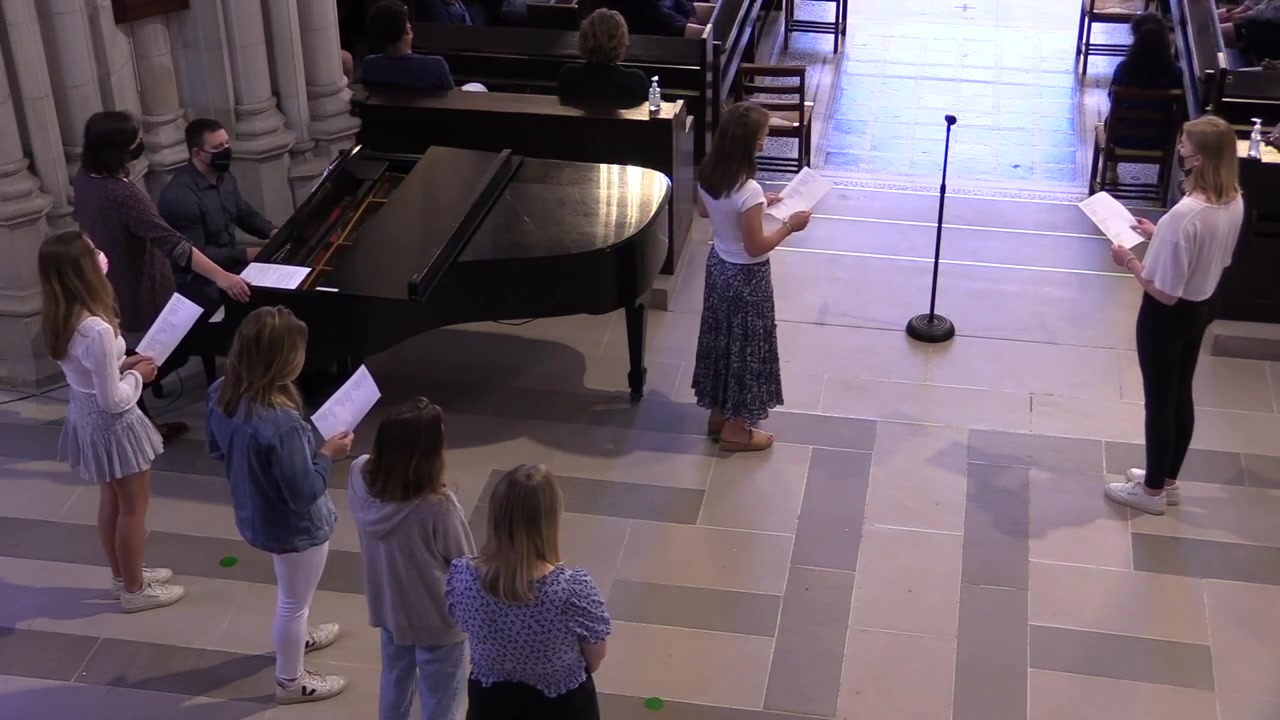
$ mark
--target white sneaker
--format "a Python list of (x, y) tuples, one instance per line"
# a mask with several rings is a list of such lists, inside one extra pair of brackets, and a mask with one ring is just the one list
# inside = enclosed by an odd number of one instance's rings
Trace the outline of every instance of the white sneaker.
[(122, 593), (120, 599), (121, 609), (126, 613), (133, 613), (165, 607), (175, 604), (185, 596), (185, 590), (184, 586), (164, 583), (147, 582), (138, 593)]
[[(167, 583), (173, 578), (174, 574), (172, 570), (167, 568), (157, 568), (143, 567), (143, 578), (144, 584), (148, 582), (163, 583)], [(117, 578), (113, 578), (111, 584), (111, 594), (114, 599), (119, 599), (124, 592), (124, 583), (123, 579)]]
[[(1164, 489), (1166, 501), (1168, 506), (1179, 506), (1181, 501), (1180, 492), (1180, 486), (1176, 483), (1166, 483)], [(1141, 484), (1145, 484), (1146, 471), (1142, 469), (1132, 468), (1126, 471), (1126, 477), (1129, 481)]]
[(320, 650), (328, 647), (336, 642), (340, 634), (340, 625), (336, 623), (325, 623), (308, 628), (304, 651), (308, 653)]
[(333, 697), (339, 694), (345, 689), (347, 682), (342, 675), (325, 675), (304, 669), (302, 676), (296, 681), (287, 687), (280, 684), (278, 679), (275, 691), (275, 699), (277, 703), (283, 705), (322, 701)]
[(1144, 483), (1131, 481), (1123, 482), (1114, 482), (1106, 484), (1104, 491), (1107, 498), (1113, 501), (1148, 514), (1157, 515), (1166, 514), (1167, 502), (1165, 495), (1153, 496), (1146, 494)]

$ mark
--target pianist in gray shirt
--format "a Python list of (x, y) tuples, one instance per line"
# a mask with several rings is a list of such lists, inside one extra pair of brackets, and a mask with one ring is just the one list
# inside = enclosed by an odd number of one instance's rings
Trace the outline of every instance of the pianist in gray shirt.
[[(258, 248), (241, 247), (237, 241), (236, 228), (253, 237), (266, 240), (276, 231), (273, 225), (244, 199), (230, 170), (232, 151), (229, 134), (217, 120), (201, 117), (188, 123), (185, 134), (191, 159), (176, 172), (159, 197), (158, 210), (163, 219), (223, 269), (238, 274), (257, 254)], [(179, 293), (210, 311), (223, 304), (219, 291), (213, 283), (183, 268), (175, 268), (175, 279)]]

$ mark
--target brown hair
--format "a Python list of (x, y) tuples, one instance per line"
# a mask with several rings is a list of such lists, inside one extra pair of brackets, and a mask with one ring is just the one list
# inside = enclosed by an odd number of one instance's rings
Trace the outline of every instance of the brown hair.
[(488, 535), (477, 562), (481, 570), (481, 584), (487, 593), (501, 601), (513, 603), (526, 602), (534, 598), (533, 582), (538, 576), (543, 565), (560, 563), (559, 542), (559, 526), (563, 503), (562, 495), (553, 475), (545, 466), (524, 464), (516, 467), (504, 474), (495, 485), (489, 500)]
[(724, 111), (714, 137), (711, 149), (698, 168), (698, 179), (700, 187), (713, 198), (720, 199), (738, 189), (742, 184), (755, 175), (757, 145), (767, 134), (769, 118), (767, 111), (755, 104), (742, 102), (732, 105)]
[(250, 313), (237, 330), (227, 359), (226, 372), (216, 402), (218, 408), (226, 417), (234, 417), (243, 405), (247, 416), (251, 416), (258, 409), (288, 408), (301, 412), (302, 405), (294, 382), (303, 369), (308, 333), (307, 327), (286, 307), (261, 307)]
[(1200, 162), (1184, 181), (1184, 190), (1188, 193), (1200, 193), (1212, 204), (1221, 205), (1232, 202), (1239, 194), (1237, 144), (1235, 133), (1226, 121), (1216, 116), (1206, 115), (1183, 124), (1183, 140), (1200, 158)]
[(42, 294), (42, 330), (47, 351), (54, 360), (65, 359), (69, 344), (85, 314), (98, 317), (111, 325), (118, 335), (119, 331), (114, 292), (99, 264), (97, 251), (90, 241), (78, 230), (67, 230), (49, 237), (41, 244), (38, 255), (38, 273)]
[(383, 502), (408, 502), (429, 493), (441, 493), (444, 488), (444, 427), (442, 410), (425, 398), (417, 397), (395, 409), (379, 423), (370, 457), (361, 470), (370, 496)]
[(611, 9), (596, 9), (581, 24), (578, 35), (578, 47), (580, 55), (589, 62), (611, 64), (616, 64), (624, 58), (629, 44), (629, 35), (626, 23), (622, 15)]

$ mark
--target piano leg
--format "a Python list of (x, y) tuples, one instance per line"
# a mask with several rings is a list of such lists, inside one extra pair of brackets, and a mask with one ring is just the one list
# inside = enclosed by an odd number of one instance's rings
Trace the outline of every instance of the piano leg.
[(646, 325), (646, 309), (644, 304), (639, 302), (624, 309), (627, 334), (630, 367), (628, 375), (631, 402), (639, 402), (643, 396), (647, 371), (644, 365), (645, 331)]

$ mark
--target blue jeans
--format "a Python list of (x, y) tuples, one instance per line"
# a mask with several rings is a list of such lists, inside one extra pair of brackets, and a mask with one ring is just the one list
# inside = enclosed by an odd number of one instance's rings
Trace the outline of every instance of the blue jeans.
[(381, 631), (382, 665), (379, 704), (379, 720), (408, 720), (412, 704), (415, 679), (418, 692), (422, 720), (455, 720), (468, 675), (467, 644), (466, 640), (450, 645), (414, 647), (395, 644), (392, 633), (383, 627)]

